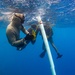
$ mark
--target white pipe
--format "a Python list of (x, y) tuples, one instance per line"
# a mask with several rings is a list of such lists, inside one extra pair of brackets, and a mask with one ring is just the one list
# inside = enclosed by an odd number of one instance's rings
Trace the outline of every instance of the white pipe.
[(56, 75), (54, 64), (51, 52), (47, 39), (45, 31), (43, 25), (40, 15), (39, 17), (38, 15), (37, 19), (39, 23), (39, 27), (40, 27), (43, 38), (44, 42), (47, 52), (50, 64), (51, 68), (52, 75)]

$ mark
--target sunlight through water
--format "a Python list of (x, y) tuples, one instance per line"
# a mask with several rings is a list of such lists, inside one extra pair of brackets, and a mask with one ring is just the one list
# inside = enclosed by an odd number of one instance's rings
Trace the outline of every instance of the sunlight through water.
[[(10, 21), (7, 19), (10, 19), (12, 13), (13, 14), (15, 12), (21, 12), (25, 14), (26, 14), (26, 24), (27, 22), (26, 26), (29, 22), (35, 21), (33, 20), (37, 20), (34, 18), (38, 15), (36, 14), (40, 14), (42, 18), (43, 21), (49, 21), (54, 24), (56, 25), (54, 26), (61, 27), (74, 27), (74, 25), (73, 25), (75, 21), (75, 0), (69, 0), (68, 2), (64, 0), (1, 0), (0, 3), (0, 20), (5, 20)], [(62, 22), (65, 21), (64, 23)], [(71, 17), (73, 18), (70, 18)]]

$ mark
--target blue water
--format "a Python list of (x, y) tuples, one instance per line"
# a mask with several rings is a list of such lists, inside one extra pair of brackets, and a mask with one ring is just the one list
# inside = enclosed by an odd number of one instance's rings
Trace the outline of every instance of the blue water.
[[(53, 59), (55, 66), (56, 74), (59, 75), (75, 75), (75, 42), (75, 1), (73, 0), (54, 0), (40, 0), (42, 1), (36, 0), (6, 0), (8, 1), (1, 0), (0, 3), (1, 3), (0, 8), (0, 35), (1, 33), (0, 40), (0, 71), (0, 75), (51, 75), (50, 65), (49, 62), (47, 54), (47, 52), (44, 58), (40, 58), (39, 56), (42, 51), (42, 45), (43, 41), (41, 36), (39, 36), (39, 33), (36, 40), (36, 42), (33, 46), (30, 42), (29, 44), (25, 49), (21, 51), (17, 51), (15, 47), (12, 47), (8, 42), (6, 36), (6, 28), (9, 23), (7, 20), (9, 20), (8, 15), (10, 15), (9, 11), (10, 12), (15, 12), (16, 8), (21, 12), (26, 13), (26, 19), (25, 26), (27, 21), (31, 20), (29, 21), (34, 21), (32, 20), (35, 15), (40, 13), (40, 15), (44, 21), (44, 17), (45, 18), (54, 24), (53, 28), (52, 28), (54, 33), (53, 38), (55, 44), (61, 54), (63, 54), (63, 57), (59, 59), (56, 59), (57, 56), (56, 53), (50, 44), (49, 45), (51, 49), (51, 54), (52, 52)], [(43, 9), (39, 11), (38, 12), (37, 14), (37, 9), (41, 9), (39, 8)], [(21, 33), (21, 37), (23, 37), (26, 35), (22, 34)], [(13, 7), (8, 7), (11, 6)], [(41, 11), (42, 13), (39, 12)], [(28, 3), (28, 7), (27, 5)], [(45, 10), (47, 11), (44, 11)]]

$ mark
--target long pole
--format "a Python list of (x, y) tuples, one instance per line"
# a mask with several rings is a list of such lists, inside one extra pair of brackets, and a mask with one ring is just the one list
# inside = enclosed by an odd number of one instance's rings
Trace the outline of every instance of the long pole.
[(39, 17), (38, 15), (37, 19), (39, 23), (39, 27), (40, 27), (43, 38), (43, 39), (46, 49), (48, 56), (51, 68), (52, 75), (56, 75), (56, 73), (53, 60), (51, 52), (47, 39), (45, 31), (43, 25), (40, 15)]

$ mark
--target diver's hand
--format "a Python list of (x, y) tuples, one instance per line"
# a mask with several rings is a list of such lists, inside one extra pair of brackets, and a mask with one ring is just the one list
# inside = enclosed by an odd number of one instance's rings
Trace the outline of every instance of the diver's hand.
[(28, 33), (24, 39), (27, 40), (31, 40), (35, 37), (33, 35), (29, 34)]

